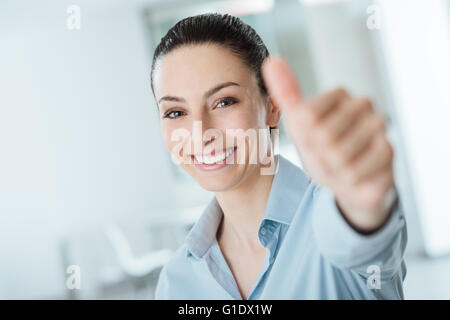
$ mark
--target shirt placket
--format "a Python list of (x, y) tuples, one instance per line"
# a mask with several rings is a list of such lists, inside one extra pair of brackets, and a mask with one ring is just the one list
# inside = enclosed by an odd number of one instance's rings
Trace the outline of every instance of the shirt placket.
[(219, 245), (216, 238), (210, 248), (206, 254), (205, 258), (208, 268), (211, 273), (213, 277), (221, 286), (232, 298), (237, 300), (242, 299), (237, 284), (231, 271), (222, 253)]
[(274, 259), (276, 247), (278, 242), (279, 234), (281, 225), (272, 221), (268, 220), (264, 220), (261, 225), (259, 230), (259, 234), (260, 240), (263, 246), (267, 249), (264, 261), (263, 266), (248, 297), (248, 300), (252, 300), (257, 299), (260, 292), (259, 287), (261, 284), (261, 282), (269, 269)]
[[(243, 300), (234, 277), (224, 257), (216, 238), (204, 258), (213, 277), (232, 298), (239, 300)], [(259, 294), (259, 287), (263, 278), (268, 270), (274, 259), (274, 256), (280, 230), (280, 224), (277, 224), (272, 221), (263, 221), (259, 230), (259, 235), (262, 245), (267, 249), (263, 264), (253, 287), (248, 297), (248, 300), (252, 300), (257, 298), (256, 294)]]

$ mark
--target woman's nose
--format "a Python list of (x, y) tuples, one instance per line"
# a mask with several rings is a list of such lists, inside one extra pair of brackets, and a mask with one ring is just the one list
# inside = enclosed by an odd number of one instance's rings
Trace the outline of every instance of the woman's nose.
[(193, 121), (192, 125), (191, 136), (191, 141), (193, 144), (194, 148), (199, 148), (203, 149), (207, 145), (215, 140), (215, 135), (208, 134), (211, 130), (216, 131), (212, 123), (207, 117), (197, 116)]
[(207, 111), (205, 111), (202, 107), (201, 111), (197, 109), (197, 112), (193, 113), (193, 115), (192, 120), (193, 118), (192, 127), (192, 135), (200, 133), (204, 134), (207, 130), (212, 129), (214, 129), (214, 122), (212, 118), (210, 116)]

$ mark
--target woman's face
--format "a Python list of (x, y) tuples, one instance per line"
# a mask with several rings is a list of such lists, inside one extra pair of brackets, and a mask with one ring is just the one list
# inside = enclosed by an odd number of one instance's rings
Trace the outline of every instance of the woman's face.
[[(202, 44), (177, 48), (162, 57), (155, 66), (153, 77), (153, 87), (160, 114), (162, 134), (166, 145), (173, 155), (177, 155), (181, 166), (205, 189), (216, 192), (229, 190), (238, 186), (249, 177), (259, 174), (261, 169), (258, 141), (267, 140), (269, 127), (277, 125), (280, 117), (279, 110), (273, 106), (269, 99), (261, 94), (255, 74), (237, 57), (227, 48), (213, 44)], [(249, 150), (254, 150), (257, 155), (250, 160)], [(259, 134), (267, 138), (260, 139)]]

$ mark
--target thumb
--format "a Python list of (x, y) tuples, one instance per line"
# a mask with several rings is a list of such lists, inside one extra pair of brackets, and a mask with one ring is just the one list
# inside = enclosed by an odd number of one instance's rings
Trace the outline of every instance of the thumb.
[(286, 62), (281, 58), (276, 57), (272, 58), (266, 58), (262, 66), (262, 72), (264, 80), (270, 95), (275, 100), (278, 105), (288, 113), (297, 110), (302, 106), (303, 102), (300, 87), (292, 70)]

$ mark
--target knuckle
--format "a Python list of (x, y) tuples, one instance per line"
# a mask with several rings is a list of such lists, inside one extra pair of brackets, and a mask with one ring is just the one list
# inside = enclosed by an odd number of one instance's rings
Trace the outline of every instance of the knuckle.
[(377, 115), (375, 115), (371, 117), (371, 122), (373, 127), (375, 131), (381, 131), (385, 129), (385, 123), (383, 119), (379, 116)]
[(383, 118), (382, 118), (378, 116), (377, 118), (378, 120), (378, 129), (379, 127), (380, 131), (384, 131), (382, 132), (386, 131), (386, 123)]
[(358, 100), (358, 104), (360, 111), (367, 111), (369, 112), (374, 110), (372, 102), (369, 98), (362, 98)]
[(367, 113), (367, 106), (366, 108), (363, 104), (356, 102), (351, 105), (351, 109), (350, 111), (353, 117), (357, 117), (362, 116), (366, 113)]
[(382, 130), (385, 131), (386, 131), (387, 127), (386, 121), (384, 119), (380, 117), (381, 124), (380, 125)]
[(391, 144), (386, 140), (385, 142), (386, 146), (387, 153), (389, 161), (390, 160), (392, 160), (394, 156), (394, 150)]
[(338, 98), (340, 99), (344, 98), (349, 97), (349, 95), (346, 89), (342, 87), (337, 87), (337, 88), (333, 90), (333, 94)]
[(353, 116), (357, 116), (366, 114), (366, 113), (370, 114), (372, 112), (372, 108), (370, 102), (371, 101), (367, 101), (359, 99), (352, 99), (348, 107), (348, 113)]

